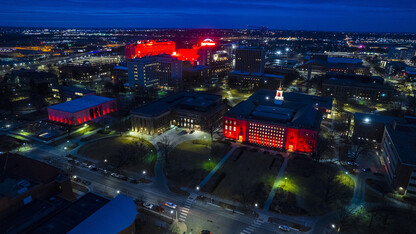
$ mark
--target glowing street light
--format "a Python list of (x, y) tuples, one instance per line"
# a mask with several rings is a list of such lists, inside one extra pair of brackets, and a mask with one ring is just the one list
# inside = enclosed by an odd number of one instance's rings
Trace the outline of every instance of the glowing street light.
[(332, 224), (331, 227), (335, 229), (336, 228), (335, 224)]
[(104, 159), (104, 162), (107, 162), (107, 159)]
[(199, 190), (201, 188), (198, 186), (197, 185), (196, 190)]
[(146, 173), (146, 171), (143, 171), (142, 174), (145, 175)]
[(120, 190), (117, 190), (117, 194), (121, 193), (120, 192)]
[(258, 205), (259, 204), (255, 203), (255, 207), (258, 207)]

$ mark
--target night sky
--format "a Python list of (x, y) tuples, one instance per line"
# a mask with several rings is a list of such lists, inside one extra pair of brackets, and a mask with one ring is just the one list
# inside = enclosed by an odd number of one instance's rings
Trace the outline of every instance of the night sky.
[(0, 26), (70, 27), (107, 27), (152, 28), (243, 28), (247, 25), (264, 25), (274, 29), (338, 31), (405, 32), (416, 32), (416, 0), (208, 0), (150, 0), (144, 1), (134, 0), (0, 0)]

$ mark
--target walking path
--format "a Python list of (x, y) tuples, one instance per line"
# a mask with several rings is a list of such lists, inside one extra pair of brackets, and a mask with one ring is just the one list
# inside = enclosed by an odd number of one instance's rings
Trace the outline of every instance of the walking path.
[(203, 187), (210, 179), (215, 173), (229, 157), (234, 151), (237, 147), (235, 146), (234, 145), (231, 149), (221, 160), (215, 167), (204, 179), (198, 186), (197, 189), (199, 189)]
[(270, 207), (277, 190), (278, 183), (281, 179), (282, 178), (286, 167), (289, 160), (290, 156), (286, 156), (284, 161), (280, 169), (276, 178), (273, 186), (271, 191), (270, 192), (267, 200), (266, 201), (265, 205), (263, 209), (264, 211), (268, 211)]

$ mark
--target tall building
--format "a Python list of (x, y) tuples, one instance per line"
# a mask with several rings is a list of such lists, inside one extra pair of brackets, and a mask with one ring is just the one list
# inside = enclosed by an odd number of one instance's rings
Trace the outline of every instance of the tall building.
[(162, 87), (175, 87), (179, 85), (182, 79), (182, 61), (178, 60), (178, 59), (168, 55), (161, 56), (154, 56), (141, 58), (137, 58), (133, 60), (128, 61), (127, 65), (128, 69), (129, 85), (131, 89), (139, 87), (151, 88)]
[(175, 50), (175, 42), (171, 41), (158, 41), (152, 40), (150, 41), (140, 41), (136, 44), (129, 44), (125, 46), (125, 55), (127, 59), (142, 58), (142, 57), (151, 56), (162, 54), (167, 54), (172, 55)]
[(288, 100), (282, 90), (260, 90), (254, 94), (247, 100), (240, 103), (226, 113), (223, 119), (223, 133), (224, 137), (241, 142), (245, 142), (271, 148), (278, 148), (290, 151), (310, 153), (314, 151), (317, 137), (320, 129), (320, 125), (322, 118), (321, 108), (326, 109), (332, 108), (332, 99), (302, 94), (290, 93)]
[(263, 73), (264, 73), (265, 59), (265, 52), (264, 48), (239, 47), (241, 48), (236, 49), (236, 57), (235, 70), (241, 71), (242, 72)]
[(400, 192), (408, 196), (416, 197), (416, 144), (415, 146), (416, 138), (416, 125), (412, 124), (405, 124), (394, 123), (394, 124), (385, 126), (385, 128), (382, 142), (383, 156), (382, 164), (384, 164), (388, 180), (392, 186)]

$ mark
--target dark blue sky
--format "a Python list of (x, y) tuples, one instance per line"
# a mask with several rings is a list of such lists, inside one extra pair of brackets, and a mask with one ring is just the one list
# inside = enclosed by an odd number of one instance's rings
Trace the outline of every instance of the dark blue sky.
[(149, 28), (243, 28), (247, 25), (264, 25), (274, 29), (338, 31), (405, 32), (416, 32), (416, 0), (208, 0), (148, 0), (144, 1), (136, 0), (1, 0), (0, 15), (0, 25), (5, 26), (96, 27), (126, 27)]

